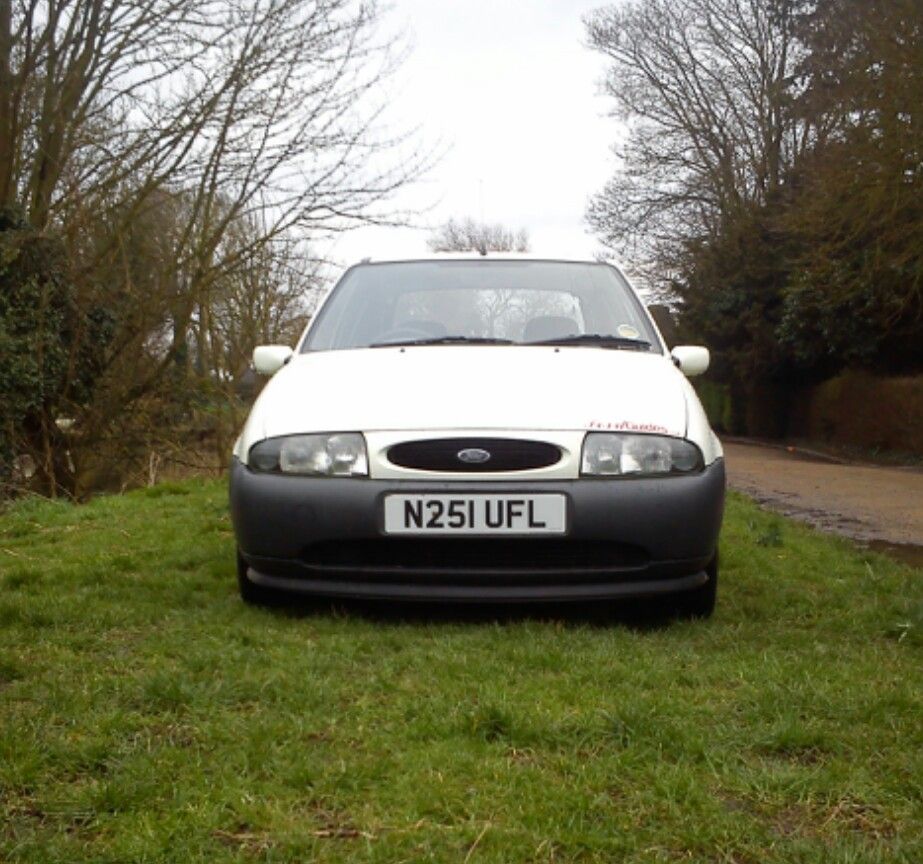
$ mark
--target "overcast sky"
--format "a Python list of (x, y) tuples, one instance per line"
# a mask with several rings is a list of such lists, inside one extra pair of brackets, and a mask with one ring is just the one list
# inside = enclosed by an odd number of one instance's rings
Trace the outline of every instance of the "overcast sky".
[[(411, 209), (432, 205), (420, 222), (439, 224), (451, 217), (472, 217), (528, 230), (533, 252), (591, 256), (599, 248), (583, 222), (588, 197), (600, 189), (616, 165), (610, 148), (618, 133), (618, 123), (605, 116), (610, 104), (599, 92), (605, 60), (586, 48), (582, 17), (605, 0), (395, 0), (387, 21), (393, 27), (404, 27), (411, 39), (412, 53), (389, 88), (394, 96), (388, 117), (395, 127), (419, 127), (423, 144), (448, 151), (423, 182), (400, 195), (396, 204)], [(425, 254), (428, 228), (375, 228), (364, 228), (341, 236), (324, 252), (343, 265), (367, 257)]]

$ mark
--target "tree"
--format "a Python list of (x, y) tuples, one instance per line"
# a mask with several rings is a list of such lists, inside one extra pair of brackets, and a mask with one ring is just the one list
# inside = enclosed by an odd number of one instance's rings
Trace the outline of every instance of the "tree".
[(645, 265), (654, 284), (668, 289), (679, 275), (688, 272), (697, 249), (721, 236), (723, 225), (768, 203), (783, 187), (787, 169), (812, 140), (826, 133), (821, 119), (792, 113), (789, 87), (801, 55), (795, 36), (795, 16), (801, 0), (634, 0), (623, 5), (600, 10), (586, 19), (590, 45), (611, 61), (604, 88), (615, 103), (614, 115), (628, 123), (628, 139), (617, 151), (623, 166), (589, 206), (588, 219), (602, 239), (612, 248), (632, 251), (632, 257)]
[(592, 14), (587, 22), (591, 45), (611, 61), (605, 88), (616, 104), (616, 114), (628, 123), (628, 138), (619, 152), (623, 166), (589, 205), (588, 219), (605, 243), (635, 261), (651, 288), (679, 306), (681, 332), (710, 344), (716, 350), (716, 372), (733, 385), (737, 404), (770, 402), (758, 390), (767, 382), (782, 382), (793, 372), (788, 354), (779, 348), (777, 334), (794, 240), (774, 217), (788, 205), (790, 169), (812, 144), (829, 133), (826, 116), (792, 110), (792, 84), (803, 53), (795, 31), (802, 0), (636, 0)]
[(828, 0), (800, 18), (799, 35), (807, 50), (800, 70), (804, 86), (795, 108), (838, 118), (834, 132), (815, 145), (798, 166), (792, 182), (799, 190), (785, 216), (786, 229), (804, 239), (785, 298), (779, 334), (800, 362), (833, 371), (846, 364), (910, 372), (923, 367), (923, 128), (920, 111), (923, 100), (923, 4), (918, 0)]
[(588, 219), (608, 245), (628, 248), (647, 265), (648, 278), (678, 305), (684, 338), (704, 339), (716, 350), (715, 372), (731, 385), (738, 427), (762, 434), (785, 431), (786, 400), (796, 386), (831, 375), (850, 364), (876, 369), (911, 370), (923, 367), (923, 227), (920, 111), (923, 94), (923, 5), (917, 0), (637, 0), (596, 14), (587, 21), (592, 44), (612, 61), (606, 87), (629, 128), (621, 169), (590, 205)]
[[(196, 338), (213, 325), (202, 323), (241, 270), (275, 255), (284, 263), (292, 246), (364, 223), (396, 218), (387, 204), (393, 192), (419, 175), (428, 159), (408, 149), (406, 138), (382, 131), (378, 86), (399, 61), (393, 41), (379, 38), (376, 4), (335, 0), (0, 0), (0, 205), (19, 209), (30, 228), (59, 240), (79, 322), (102, 308), (112, 315), (112, 329), (97, 376), (87, 391), (63, 386), (65, 408), (80, 433), (69, 440), (78, 474), (82, 457), (129, 438), (127, 426), (139, 425), (149, 407), (175, 398), (196, 383), (187, 381)], [(63, 335), (69, 359), (86, 352), (90, 330), (79, 325)], [(49, 484), (75, 485), (71, 476), (49, 479)]]
[(499, 252), (529, 252), (529, 238), (526, 229), (514, 231), (498, 223), (490, 223), (478, 222), (471, 218), (464, 219), (450, 219), (435, 231), (426, 243), (432, 252), (478, 252), (485, 254), (490, 251)]
[[(294, 344), (307, 322), (313, 293), (321, 284), (318, 264), (303, 245), (293, 240), (281, 238), (271, 246), (262, 246), (238, 260), (235, 267), (221, 275), (209, 302), (200, 304), (194, 316), (194, 357), (203, 392), (214, 397), (212, 410), (226, 421), (215, 424), (215, 446), (217, 458), (223, 462), (230, 447), (226, 432), (236, 432), (242, 424), (241, 397), (246, 395), (245, 379), (250, 373), (250, 358), (254, 345), (275, 343)], [(247, 219), (234, 225), (225, 240), (227, 244), (246, 247), (262, 228)]]

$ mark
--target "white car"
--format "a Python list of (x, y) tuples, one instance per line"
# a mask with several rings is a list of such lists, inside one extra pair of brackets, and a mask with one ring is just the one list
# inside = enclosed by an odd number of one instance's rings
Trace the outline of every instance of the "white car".
[(500, 255), (459, 255), (430, 259), (361, 263), (345, 271), (294, 348), (264, 345), (253, 352), (257, 372), (274, 375), (258, 398), (235, 446), (230, 488), (242, 598), (264, 602), (286, 592), (329, 597), (445, 601), (598, 601), (630, 596), (666, 595), (687, 615), (708, 616), (714, 609), (718, 574), (717, 544), (723, 511), (725, 476), (722, 449), (686, 376), (703, 373), (710, 359), (705, 348), (685, 346), (668, 351), (653, 320), (620, 270), (606, 263)]

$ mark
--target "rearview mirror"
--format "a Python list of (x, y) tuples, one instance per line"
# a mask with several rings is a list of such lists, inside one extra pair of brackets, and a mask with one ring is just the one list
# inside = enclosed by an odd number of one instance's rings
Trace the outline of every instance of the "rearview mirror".
[(253, 353), (253, 365), (257, 372), (262, 375), (271, 376), (290, 360), (293, 354), (291, 347), (280, 345), (265, 345), (256, 347)]
[(671, 355), (675, 363), (688, 378), (703, 374), (708, 368), (710, 363), (710, 353), (707, 348), (700, 346), (677, 346), (672, 349)]

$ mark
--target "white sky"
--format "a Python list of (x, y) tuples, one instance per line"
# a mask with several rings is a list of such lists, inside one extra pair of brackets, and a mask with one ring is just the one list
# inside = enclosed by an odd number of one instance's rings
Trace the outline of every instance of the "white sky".
[(390, 86), (394, 98), (387, 116), (395, 128), (419, 128), (422, 144), (448, 150), (424, 181), (401, 193), (394, 204), (405, 209), (432, 208), (420, 217), (421, 228), (362, 228), (341, 236), (322, 252), (344, 266), (366, 257), (424, 254), (430, 229), (452, 217), (481, 219), (528, 230), (533, 253), (592, 255), (600, 247), (586, 229), (584, 214), (588, 198), (601, 188), (616, 166), (610, 149), (619, 132), (619, 123), (605, 116), (609, 103), (599, 92), (605, 59), (586, 48), (582, 16), (607, 0), (394, 0), (389, 22), (408, 30), (414, 50)]

